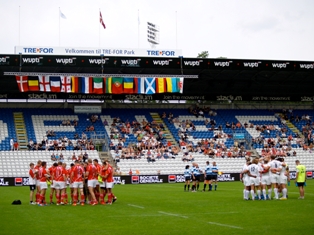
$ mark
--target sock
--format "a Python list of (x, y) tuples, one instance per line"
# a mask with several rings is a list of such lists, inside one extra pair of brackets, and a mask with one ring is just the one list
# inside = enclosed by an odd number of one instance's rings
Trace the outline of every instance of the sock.
[(85, 201), (85, 195), (83, 194), (81, 194), (81, 203), (84, 203)]
[(246, 190), (244, 188), (243, 191), (243, 198), (245, 199), (246, 198), (245, 195)]
[(190, 188), (190, 185), (188, 185), (188, 192)]
[(249, 190), (245, 190), (245, 199), (248, 200), (249, 198), (249, 193), (250, 191)]
[(212, 188), (212, 184), (209, 184), (209, 189), (211, 192)]
[(57, 202), (59, 205), (61, 201), (60, 198), (60, 194), (58, 194), (57, 196), (56, 194)]
[(278, 188), (274, 188), (274, 190), (275, 198), (278, 199)]
[(254, 190), (251, 190), (251, 194), (252, 200), (255, 200), (255, 195)]
[(76, 194), (71, 196), (73, 197), (72, 203), (73, 201), (73, 203), (77, 203), (78, 197), (78, 195)]
[(206, 187), (206, 184), (204, 184), (204, 188), (203, 188), (205, 192)]
[(259, 199), (261, 199), (261, 190), (257, 190), (257, 194)]
[(186, 186), (188, 185), (184, 185), (184, 191), (186, 191)]
[(218, 185), (216, 183), (214, 187), (215, 188), (215, 192), (216, 190)]
[(268, 196), (270, 200), (271, 198), (272, 189), (268, 189)]
[(195, 189), (195, 185), (192, 185), (192, 191), (196, 190)]
[(283, 198), (286, 198), (287, 196), (287, 188), (283, 188), (285, 189), (282, 189)]
[(68, 194), (66, 192), (64, 198), (66, 204), (68, 201)]
[(42, 204), (44, 200), (44, 196), (43, 195), (39, 195), (39, 203)]
[(61, 202), (64, 202), (65, 200), (65, 194), (61, 194)]
[(104, 202), (104, 194), (102, 193), (101, 192), (99, 196), (100, 202), (100, 203)]
[(112, 193), (109, 193), (108, 196), (108, 202), (111, 203), (112, 201)]
[(266, 199), (266, 189), (263, 189), (262, 191), (264, 198), (265, 201)]
[(199, 184), (197, 184), (197, 191), (199, 188)]
[(40, 196), (39, 192), (36, 192), (36, 200), (38, 203), (39, 199), (39, 194)]

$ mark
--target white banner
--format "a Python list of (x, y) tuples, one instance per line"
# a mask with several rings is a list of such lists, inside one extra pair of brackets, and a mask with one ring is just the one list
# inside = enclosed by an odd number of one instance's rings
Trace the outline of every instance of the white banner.
[(78, 47), (47, 47), (15, 46), (15, 54), (35, 55), (72, 55), (93, 56), (91, 55), (98, 56), (133, 56), (156, 57), (177, 57), (182, 56), (182, 50), (172, 49), (137, 49), (115, 48), (100, 48)]
[(74, 113), (89, 113), (87, 114), (101, 113), (101, 106), (74, 106)]

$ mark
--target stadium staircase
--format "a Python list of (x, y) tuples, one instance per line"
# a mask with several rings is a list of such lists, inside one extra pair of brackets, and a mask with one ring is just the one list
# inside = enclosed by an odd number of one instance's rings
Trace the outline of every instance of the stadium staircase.
[(172, 145), (178, 145), (178, 144), (175, 139), (173, 135), (171, 133), (167, 126), (162, 119), (159, 114), (160, 113), (150, 113), (151, 116), (155, 122), (159, 124), (162, 123), (164, 127), (165, 128), (163, 132), (164, 132), (165, 139), (170, 142), (171, 142)]
[[(297, 134), (302, 138), (304, 138), (304, 136), (298, 128), (292, 123), (288, 120), (286, 120), (286, 124), (289, 129), (294, 133)], [(284, 117), (283, 114), (279, 113), (277, 113), (278, 116), (282, 118)]]
[(14, 112), (13, 115), (14, 119), (15, 129), (16, 133), (17, 141), (19, 144), (19, 149), (22, 150), (27, 150), (27, 144), (28, 142), (26, 128), (24, 120), (24, 117), (22, 112)]

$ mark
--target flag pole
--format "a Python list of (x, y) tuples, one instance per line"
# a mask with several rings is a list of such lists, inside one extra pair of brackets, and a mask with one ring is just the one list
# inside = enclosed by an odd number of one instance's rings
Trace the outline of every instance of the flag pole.
[(59, 48), (60, 46), (60, 6), (59, 8)]
[(20, 45), (20, 5), (19, 7), (19, 28), (18, 31), (19, 29), (18, 35), (19, 40), (18, 38), (19, 41), (19, 47)]
[(176, 50), (177, 48), (177, 10), (176, 12)]
[[(99, 47), (100, 47), (100, 24), (101, 24), (99, 21)], [(101, 12), (99, 7), (99, 20), (100, 22), (100, 12)], [(99, 49), (100, 49), (100, 48), (99, 48)]]
[(139, 40), (140, 36), (140, 30), (139, 29), (140, 25), (139, 12), (139, 8), (138, 11), (138, 49), (140, 45), (140, 38)]

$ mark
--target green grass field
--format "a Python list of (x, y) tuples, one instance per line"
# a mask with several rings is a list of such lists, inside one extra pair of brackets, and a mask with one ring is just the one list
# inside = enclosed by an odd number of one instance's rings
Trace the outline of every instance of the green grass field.
[[(314, 180), (308, 180), (304, 200), (298, 200), (298, 190), (294, 185), (288, 188), (289, 199), (285, 201), (274, 200), (268, 201), (243, 201), (242, 196), (243, 185), (239, 182), (224, 182), (219, 184), (217, 191), (192, 193), (183, 191), (183, 184), (118, 185), (113, 189), (118, 199), (113, 205), (79, 206), (74, 207), (70, 205), (62, 206), (53, 205), (44, 207), (35, 206), (28, 203), (29, 187), (0, 187), (0, 234), (17, 234), (21, 235), (36, 234), (64, 234), (68, 235), (73, 234), (156, 234), (257, 234), (312, 234), (314, 230), (314, 224), (312, 216), (314, 209)], [(22, 205), (10, 205), (15, 198), (22, 200)], [(204, 186), (202, 182), (200, 189)]]

